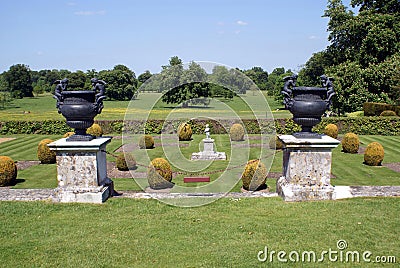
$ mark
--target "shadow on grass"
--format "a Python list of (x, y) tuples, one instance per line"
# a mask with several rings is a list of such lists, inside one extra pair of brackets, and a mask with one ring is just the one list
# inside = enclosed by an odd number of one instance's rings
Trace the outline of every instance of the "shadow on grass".
[(19, 184), (23, 183), (27, 180), (19, 178), (17, 179), (11, 184), (8, 186), (17, 186), (15, 185)]

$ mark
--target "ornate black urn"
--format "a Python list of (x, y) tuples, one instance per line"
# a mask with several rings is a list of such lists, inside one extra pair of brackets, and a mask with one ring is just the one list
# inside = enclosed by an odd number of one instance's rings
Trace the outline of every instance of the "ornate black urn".
[(284, 102), (285, 106), (293, 115), (293, 119), (295, 123), (299, 124), (302, 128), (301, 132), (294, 133), (293, 136), (300, 138), (322, 138), (319, 134), (312, 132), (312, 128), (321, 121), (321, 118), (325, 111), (330, 108), (332, 98), (335, 94), (333, 87), (333, 78), (322, 75), (321, 77), (322, 87), (296, 87), (297, 75), (284, 77), (285, 82), (284, 87), (281, 93), (284, 95)]
[(98, 114), (100, 114), (103, 108), (103, 100), (105, 97), (105, 82), (95, 78), (91, 79), (93, 89), (85, 91), (67, 91), (68, 79), (56, 80), (55, 84), (57, 84), (54, 97), (57, 101), (56, 106), (58, 110), (66, 119), (67, 125), (75, 129), (75, 134), (68, 138), (67, 141), (91, 141), (94, 137), (86, 133), (87, 128), (93, 125), (94, 121), (94, 117)]

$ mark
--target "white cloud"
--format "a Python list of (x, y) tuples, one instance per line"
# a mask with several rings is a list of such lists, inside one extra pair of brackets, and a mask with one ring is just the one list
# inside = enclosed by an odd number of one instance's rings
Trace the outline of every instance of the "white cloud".
[(105, 10), (101, 10), (99, 11), (80, 11), (74, 12), (75, 15), (82, 16), (86, 16), (101, 15), (105, 15), (106, 13), (106, 11)]
[(42, 56), (44, 53), (41, 51), (37, 51), (36, 54), (38, 56)]
[(308, 39), (313, 40), (319, 39), (319, 37), (314, 35), (312, 35), (308, 37)]
[(68, 2), (67, 5), (70, 6), (75, 6), (78, 5), (74, 2)]
[(237, 23), (236, 24), (241, 26), (245, 26), (249, 24), (248, 23), (244, 21), (240, 20), (239, 20), (235, 22)]

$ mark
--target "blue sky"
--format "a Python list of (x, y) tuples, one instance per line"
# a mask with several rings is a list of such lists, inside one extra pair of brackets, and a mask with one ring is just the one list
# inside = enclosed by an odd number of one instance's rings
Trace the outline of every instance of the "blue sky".
[[(100, 70), (110, 69), (117, 64), (127, 65), (138, 75), (146, 70), (156, 73), (160, 71), (162, 65), (167, 65), (170, 57), (177, 55), (185, 62), (193, 61), (211, 61), (242, 69), (248, 69), (254, 66), (260, 66), (269, 72), (278, 66), (296, 70), (309, 59), (312, 54), (325, 49), (328, 44), (326, 31), (328, 19), (321, 17), (327, 5), (326, 0), (219, 0), (187, 1), (169, 0), (161, 1), (107, 0), (0, 0), (0, 24), (2, 28), (0, 36), (0, 72), (8, 70), (11, 65), (21, 63), (29, 65), (32, 70), (51, 69), (85, 70), (92, 69)], [(343, 2), (348, 5), (349, 0)]]

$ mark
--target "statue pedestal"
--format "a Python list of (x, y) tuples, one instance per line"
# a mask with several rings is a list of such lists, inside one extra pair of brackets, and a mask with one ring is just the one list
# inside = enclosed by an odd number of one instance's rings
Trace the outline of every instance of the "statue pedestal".
[(283, 162), (283, 176), (277, 180), (277, 193), (286, 201), (300, 201), (323, 200), (331, 200), (334, 192), (334, 188), (330, 183), (332, 156), (332, 150), (339, 145), (339, 141), (328, 136), (323, 135), (321, 139), (300, 139), (290, 135), (282, 135), (278, 137), (284, 143)]
[(111, 140), (111, 138), (99, 138), (88, 141), (68, 141), (64, 138), (48, 144), (50, 149), (56, 152), (57, 166), (57, 173), (58, 187), (56, 188), (55, 201), (60, 202), (102, 203), (113, 194), (113, 182), (107, 176), (106, 151), (106, 146)]
[(204, 140), (203, 138), (203, 151), (201, 152), (196, 153), (192, 153), (191, 160), (226, 160), (226, 156), (225, 152), (216, 152), (214, 148), (214, 139), (209, 138), (205, 138)]

